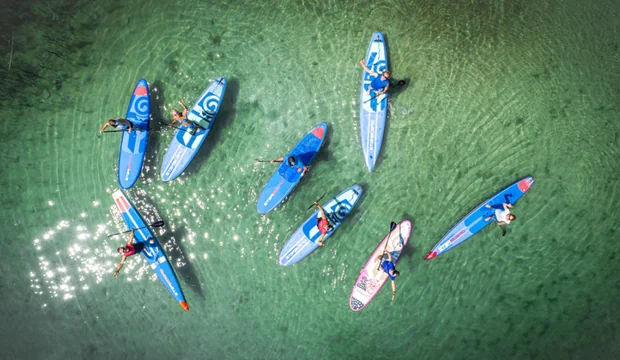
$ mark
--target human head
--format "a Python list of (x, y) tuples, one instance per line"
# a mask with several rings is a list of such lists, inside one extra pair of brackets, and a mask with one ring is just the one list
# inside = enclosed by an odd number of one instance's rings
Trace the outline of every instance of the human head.
[(506, 218), (510, 221), (514, 221), (516, 219), (516, 215), (515, 215), (511, 213), (507, 215)]
[(289, 156), (287, 160), (290, 167), (293, 167), (295, 164), (295, 158), (293, 156)]
[(388, 71), (384, 71), (382, 74), (383, 77), (387, 79), (390, 79), (391, 77), (391, 73)]
[(107, 124), (112, 126), (113, 125), (117, 122), (116, 121), (115, 119), (109, 119), (107, 122)]
[(397, 277), (401, 274), (397, 271), (398, 270), (393, 269), (390, 270), (392, 276)]
[(171, 115), (174, 117), (180, 116), (180, 113), (175, 109), (174, 109), (171, 111)]
[(118, 246), (117, 251), (119, 254), (123, 254), (124, 252), (124, 247), (119, 247)]

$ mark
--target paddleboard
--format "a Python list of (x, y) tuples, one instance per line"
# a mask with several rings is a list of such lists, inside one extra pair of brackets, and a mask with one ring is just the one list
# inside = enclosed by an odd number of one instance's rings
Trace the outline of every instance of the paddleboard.
[[(317, 225), (317, 217), (320, 211), (316, 210), (292, 235), (283, 248), (280, 254), (279, 261), (280, 265), (289, 266), (294, 264), (300, 261), (320, 246), (315, 242), (321, 235)], [(323, 239), (323, 244), (330, 237), (350, 213), (362, 194), (362, 188), (358, 185), (353, 185), (323, 205), (324, 212), (333, 227), (333, 229), (327, 233)]]
[[(360, 92), (360, 117), (361, 141), (363, 153), (366, 165), (369, 171), (372, 171), (374, 167), (381, 149), (387, 113), (388, 93), (386, 93), (377, 97), (374, 90), (368, 91), (371, 83), (377, 76), (371, 75), (369, 72), (363, 71), (362, 82)], [(379, 32), (375, 32), (372, 36), (365, 59), (365, 63), (368, 68), (381, 76), (382, 72), (388, 70), (388, 63), (385, 43), (383, 34)]]
[(506, 203), (515, 204), (530, 188), (534, 183), (533, 177), (528, 176), (507, 187), (479, 205), (456, 224), (433, 248), (423, 260), (430, 260), (444, 253), (460, 244), (475, 234), (494, 221), (494, 218), (487, 221), (485, 219), (494, 215), (495, 209), (486, 208), (486, 204), (492, 205)]
[[(303, 138), (299, 142), (290, 153), (284, 156), (284, 160), (264, 187), (259, 197), (257, 205), (257, 209), (259, 213), (264, 214), (272, 210), (280, 204), (289, 194), (299, 182), (302, 176), (303, 166), (309, 166), (323, 143), (327, 132), (327, 124), (322, 122), (313, 129)], [(299, 163), (292, 168), (288, 165), (287, 158), (293, 155)]]
[(186, 168), (200, 149), (210, 131), (213, 123), (220, 108), (226, 87), (226, 79), (223, 77), (217, 77), (211, 84), (201, 95), (195, 104), (188, 110), (187, 119), (199, 125), (202, 129), (197, 131), (193, 134), (189, 130), (189, 126), (181, 125), (175, 134), (168, 148), (164, 157), (161, 169), (162, 181), (167, 182), (173, 180), (181, 174)]
[(132, 132), (123, 131), (122, 134), (118, 164), (118, 180), (122, 189), (129, 189), (134, 185), (140, 176), (146, 153), (150, 118), (150, 98), (148, 84), (145, 79), (140, 79), (137, 84), (132, 94), (127, 112), (125, 118), (131, 122), (133, 126)]
[[(143, 243), (144, 247), (141, 252), (163, 285), (185, 310), (189, 310), (188, 306), (181, 288), (174, 271), (163, 249), (140, 215), (136, 209), (122, 191), (118, 190), (112, 195), (116, 204), (120, 211), (123, 218), (129, 229), (136, 229), (134, 233), (134, 241)], [(151, 237), (155, 240), (153, 244), (148, 243)]]
[(396, 226), (394, 230), (387, 234), (374, 251), (362, 270), (355, 284), (351, 293), (349, 302), (350, 308), (354, 311), (359, 311), (366, 307), (377, 294), (388, 279), (388, 275), (380, 267), (380, 261), (378, 257), (383, 254), (385, 248), (391, 255), (395, 266), (400, 258), (403, 249), (408, 243), (412, 230), (412, 223), (408, 220), (404, 220)]

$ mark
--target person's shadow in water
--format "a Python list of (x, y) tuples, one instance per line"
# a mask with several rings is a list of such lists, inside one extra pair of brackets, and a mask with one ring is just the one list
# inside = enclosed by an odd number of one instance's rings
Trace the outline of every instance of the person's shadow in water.
[(419, 251), (413, 244), (412, 239), (415, 235), (415, 222), (413, 217), (409, 214), (406, 211), (403, 215), (402, 220), (409, 220), (412, 224), (412, 228), (409, 242), (404, 248), (401, 256), (403, 259), (407, 259), (408, 268), (413, 269), (414, 261), (413, 255)]
[(165, 115), (162, 111), (165, 103), (163, 85), (160, 80), (156, 80), (151, 84), (150, 91), (151, 113), (150, 127), (150, 132), (158, 134), (152, 134), (149, 136), (147, 148), (147, 160), (151, 165), (156, 164), (158, 156), (157, 154), (160, 147), (162, 137), (161, 133), (168, 130), (166, 127), (162, 127), (161, 122), (165, 122)]
[(239, 80), (235, 78), (227, 79), (226, 89), (224, 93), (222, 103), (214, 121), (213, 125), (201, 148), (184, 172), (188, 175), (197, 173), (208, 158), (213, 150), (221, 140), (225, 130), (233, 120), (236, 114), (236, 107), (239, 91)]
[(186, 251), (181, 240), (185, 237), (186, 232), (184, 227), (177, 227), (176, 231), (171, 232), (169, 236), (166, 237), (166, 241), (167, 247), (166, 252), (169, 257), (173, 259), (179, 259), (186, 264), (180, 267), (175, 266), (175, 269), (180, 276), (185, 282), (202, 300), (206, 299), (201, 283), (195, 269), (192, 264), (191, 260), (185, 256)]

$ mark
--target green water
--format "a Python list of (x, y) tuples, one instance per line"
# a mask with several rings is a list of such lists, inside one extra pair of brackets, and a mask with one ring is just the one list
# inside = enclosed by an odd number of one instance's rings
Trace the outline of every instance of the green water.
[[(617, 1), (340, 1), (160, 1), (45, 1), (7, 3), (2, 10), (2, 58), (0, 167), (2, 236), (0, 345), (6, 359), (614, 359), (620, 357), (618, 257), (620, 140), (620, 6)], [(229, 78), (224, 106), (203, 149), (183, 176), (171, 183), (160, 182), (160, 165), (172, 131), (151, 132), (144, 174), (128, 194), (148, 220), (163, 219), (167, 224), (158, 234), (176, 268), (191, 310), (185, 314), (138, 256), (129, 260), (117, 279), (110, 277), (119, 258), (114, 249), (124, 240), (105, 236), (125, 229), (110, 195), (118, 186), (115, 173), (120, 136), (96, 133), (105, 119), (124, 115), (132, 88), (141, 76), (149, 80), (154, 120), (167, 120), (178, 98), (190, 105), (217, 75)], [(381, 159), (372, 174), (366, 171), (359, 142), (359, 66), (373, 31), (383, 31), (388, 42), (390, 67), (395, 79), (408, 79), (408, 86), (393, 94)], [(358, 182), (366, 192), (355, 211), (322, 248), (290, 269), (276, 264), (281, 247), (308, 215), (307, 206), (326, 191), (331, 197)], [(526, 175), (535, 176), (536, 184), (514, 208), (517, 218), (504, 238), (493, 226), (428, 264), (421, 259), (464, 214), (501, 188)], [(285, 203), (264, 217), (256, 212), (257, 197), (274, 168), (253, 160), (279, 157), (321, 120), (331, 125), (327, 140), (309, 174)], [(394, 303), (387, 287), (359, 314), (348, 309), (349, 294), (360, 270), (393, 221), (414, 220), (414, 232), (401, 263)]]

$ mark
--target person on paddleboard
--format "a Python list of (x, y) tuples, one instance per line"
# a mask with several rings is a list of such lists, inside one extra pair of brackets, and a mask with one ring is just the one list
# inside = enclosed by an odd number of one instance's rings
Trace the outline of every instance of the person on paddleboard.
[[(285, 172), (290, 172), (291, 170), (298, 173), (298, 172), (302, 172), (300, 176), (304, 176), (307, 172), (308, 170), (307, 166), (303, 165), (299, 160), (299, 159), (293, 156), (289, 156), (287, 159), (287, 164), (289, 167), (289, 169), (284, 169)], [(274, 160), (271, 160), (270, 163), (280, 163), (284, 161), (284, 156), (280, 156), (280, 157)], [(284, 176), (286, 174), (280, 174)]]
[(499, 227), (508, 224), (516, 219), (516, 216), (509, 211), (513, 206), (508, 203), (503, 203), (501, 204), (496, 204), (492, 205), (490, 204), (486, 204), (486, 207), (490, 209), (495, 209), (495, 214), (484, 219), (488, 221), (492, 219), (495, 219)]
[[(125, 261), (127, 257), (140, 253), (144, 248), (144, 242), (133, 243), (135, 229), (132, 229), (130, 235), (128, 242), (123, 246), (117, 248), (117, 252), (123, 256), (120, 263), (114, 272), (112, 277), (116, 277), (123, 266)], [(148, 241), (150, 244), (154, 244), (154, 239), (149, 237)]]
[(313, 204), (318, 208), (319, 213), (317, 217), (317, 226), (321, 234), (319, 238), (316, 241), (317, 245), (324, 246), (323, 239), (329, 232), (333, 230), (333, 226), (330, 223), (323, 209), (318, 202), (315, 201)]
[[(378, 256), (376, 260), (381, 261), (381, 269), (386, 273), (391, 281), (392, 285), (392, 302), (394, 299), (396, 290), (395, 279), (397, 277), (401, 274), (396, 270), (391, 253), (389, 251), (385, 251), (384, 254)], [(387, 257), (384, 256), (387, 255)]]
[(131, 132), (133, 128), (133, 124), (129, 121), (128, 120), (119, 118), (120, 119), (110, 119), (104, 123), (103, 127), (101, 128), (99, 132), (103, 133), (108, 126), (111, 126), (117, 130), (122, 130), (122, 131), (126, 130), (129, 132)]
[(183, 125), (188, 127), (190, 132), (192, 135), (198, 130), (203, 129), (199, 125), (194, 122), (187, 119), (187, 114), (188, 110), (186, 106), (183, 104), (182, 100), (178, 100), (178, 104), (183, 107), (183, 111), (181, 113), (175, 109), (171, 110), (172, 122), (168, 125), (171, 126), (177, 122)]
[(375, 98), (387, 92), (390, 86), (391, 73), (388, 71), (383, 71), (381, 75), (373, 71), (365, 64), (364, 60), (360, 60), (360, 64), (364, 69), (365, 71), (369, 73), (373, 76), (375, 76), (375, 78), (370, 84), (368, 91), (369, 94), (371, 90), (375, 90)]

